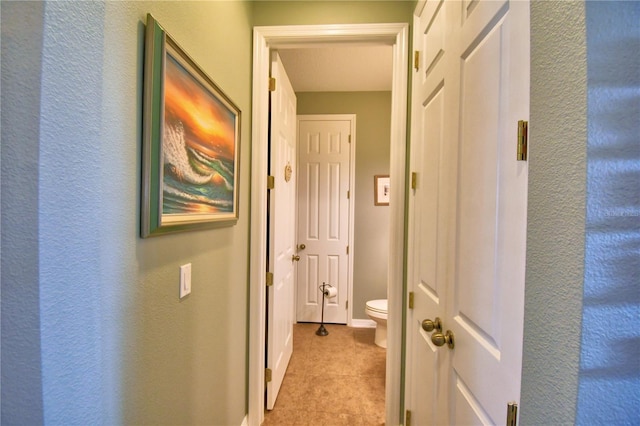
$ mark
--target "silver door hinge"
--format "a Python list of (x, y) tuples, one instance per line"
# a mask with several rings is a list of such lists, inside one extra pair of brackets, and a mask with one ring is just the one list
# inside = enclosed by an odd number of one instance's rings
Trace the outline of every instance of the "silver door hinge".
[(420, 51), (416, 51), (418, 50), (414, 51), (414, 67), (415, 71), (417, 71), (419, 70), (420, 60)]
[(269, 272), (266, 272), (266, 287), (273, 286), (273, 282), (274, 278), (273, 273)]
[(507, 404), (507, 417), (506, 426), (516, 426), (517, 424), (517, 412), (518, 408), (517, 403), (513, 402), (511, 402)]
[(275, 177), (270, 175), (268, 176), (267, 177), (267, 189), (274, 189), (275, 187)]
[(269, 91), (275, 91), (276, 89), (276, 79), (272, 77), (270, 77), (269, 80)]
[(523, 120), (518, 120), (518, 129), (517, 152), (517, 161), (527, 161), (528, 141), (528, 122)]
[(409, 292), (408, 299), (408, 305), (409, 309), (413, 309), (414, 307), (414, 294), (413, 292)]

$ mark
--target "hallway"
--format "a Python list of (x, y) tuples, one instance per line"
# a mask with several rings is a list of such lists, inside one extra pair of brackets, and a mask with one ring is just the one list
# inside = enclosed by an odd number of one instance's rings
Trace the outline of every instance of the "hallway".
[(352, 328), (341, 325), (326, 324), (329, 335), (321, 338), (315, 334), (319, 324), (307, 323), (294, 324), (294, 350), (274, 410), (265, 412), (264, 426), (279, 425), (306, 425), (310, 426), (329, 425), (383, 425), (385, 420), (385, 373), (386, 351), (374, 344), (374, 329), (360, 328)]

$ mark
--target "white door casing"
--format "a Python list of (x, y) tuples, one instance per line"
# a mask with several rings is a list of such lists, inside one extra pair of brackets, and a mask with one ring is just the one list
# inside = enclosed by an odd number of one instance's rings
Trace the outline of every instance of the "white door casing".
[(352, 173), (354, 138), (355, 116), (308, 115), (298, 117), (298, 159), (299, 169), (298, 192), (298, 252), (300, 259), (298, 268), (296, 318), (298, 322), (321, 322), (323, 296), (319, 287), (325, 283), (337, 289), (337, 296), (325, 300), (324, 323), (346, 324), (348, 319), (347, 303), (350, 293), (350, 253), (348, 249), (352, 235), (350, 215), (352, 210), (349, 193)]
[(267, 384), (267, 409), (273, 409), (281, 385), (293, 350), (294, 299), (296, 275), (294, 256), (296, 252), (296, 177), (297, 148), (296, 139), (296, 96), (277, 52), (272, 52), (271, 74), (276, 80), (276, 89), (271, 92), (271, 120), (270, 175), (274, 177), (275, 187), (269, 191), (269, 270), (273, 275), (273, 284), (268, 290), (267, 323), (267, 366), (272, 372), (272, 379)]
[[(519, 402), (522, 359), (527, 177), (527, 163), (516, 160), (517, 120), (528, 120), (529, 85), (529, 28), (528, 1), (497, 1), (428, 3), (416, 9), (414, 46), (422, 52), (420, 70), (414, 72), (412, 112), (412, 170), (419, 169), (418, 188), (410, 194), (410, 213), (409, 270), (408, 290), (415, 292), (415, 309), (408, 311), (408, 322), (406, 399), (414, 424), (500, 424), (505, 422), (508, 402)], [(442, 318), (443, 329), (454, 332), (455, 348), (436, 347), (419, 323), (424, 319)], [(427, 406), (420, 406), (418, 400), (429, 401)]]
[(393, 64), (390, 173), (391, 177), (389, 286), (389, 303), (386, 392), (387, 425), (401, 423), (400, 409), (403, 293), (404, 239), (404, 215), (405, 171), (407, 77), (408, 53), (408, 24), (365, 24), (255, 27), (253, 41), (253, 66), (251, 210), (249, 309), (249, 362), (248, 423), (252, 426), (261, 424), (264, 417), (265, 304), (266, 296), (265, 280), (266, 262), (266, 191), (267, 169), (269, 52), (271, 48), (286, 47), (316, 47), (320, 45), (359, 43), (393, 45), (392, 60)]

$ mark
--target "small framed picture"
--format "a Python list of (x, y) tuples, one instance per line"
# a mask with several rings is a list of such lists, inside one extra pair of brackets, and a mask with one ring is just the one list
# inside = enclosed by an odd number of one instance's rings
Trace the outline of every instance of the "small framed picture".
[(379, 206), (388, 206), (390, 198), (390, 179), (389, 175), (374, 175), (374, 205)]

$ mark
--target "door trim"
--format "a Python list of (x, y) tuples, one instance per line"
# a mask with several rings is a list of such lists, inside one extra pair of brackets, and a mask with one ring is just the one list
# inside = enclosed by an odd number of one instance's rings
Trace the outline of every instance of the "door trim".
[(259, 426), (264, 418), (264, 389), (266, 270), (267, 229), (266, 214), (268, 139), (268, 96), (269, 56), (270, 48), (299, 47), (314, 47), (331, 44), (359, 43), (393, 45), (392, 105), (391, 109), (390, 160), (391, 191), (390, 198), (390, 219), (388, 317), (389, 336), (388, 340), (386, 378), (386, 424), (401, 424), (401, 414), (402, 376), (401, 372), (402, 352), (404, 267), (405, 244), (404, 239), (406, 160), (408, 48), (409, 23), (383, 23), (379, 24), (354, 24), (254, 27), (253, 41), (252, 140), (251, 207), (250, 225), (249, 318), (248, 419), (251, 426)]
[[(350, 125), (350, 134), (351, 138), (350, 142), (349, 175), (349, 190), (350, 192), (348, 225), (349, 229), (348, 236), (348, 245), (351, 249), (347, 259), (347, 266), (348, 270), (347, 277), (347, 301), (353, 301), (353, 279), (354, 237), (355, 189), (356, 142), (357, 138), (356, 133), (356, 114), (300, 114), (296, 116), (297, 132), (296, 130), (297, 141), (298, 157), (300, 152), (300, 144), (299, 135), (300, 121), (349, 121)], [(349, 303), (347, 310), (347, 326), (353, 326), (353, 303)], [(297, 296), (298, 284), (296, 281), (295, 292), (296, 303), (294, 303), (297, 319)], [(298, 162), (298, 169), (301, 164)], [(296, 215), (298, 214), (296, 207)]]

